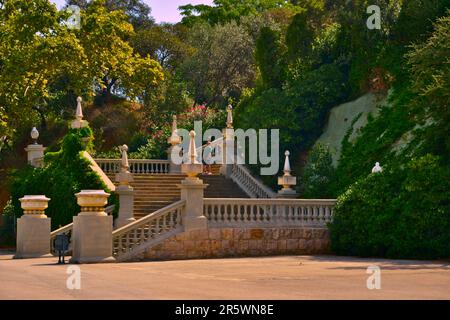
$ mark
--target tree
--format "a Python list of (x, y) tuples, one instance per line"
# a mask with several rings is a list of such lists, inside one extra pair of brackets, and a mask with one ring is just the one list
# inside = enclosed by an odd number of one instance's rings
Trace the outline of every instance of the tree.
[(332, 184), (335, 178), (335, 169), (332, 162), (332, 156), (328, 146), (320, 143), (317, 143), (312, 149), (309, 154), (306, 166), (305, 166), (302, 178), (302, 183), (304, 191), (304, 197), (317, 199), (324, 198), (333, 198), (334, 196), (332, 189)]
[(150, 58), (142, 58), (133, 54), (131, 46), (123, 39), (133, 34), (133, 28), (126, 20), (126, 16), (120, 11), (107, 12), (102, 0), (93, 1), (87, 10), (82, 12), (81, 30), (69, 30), (62, 22), (69, 16), (67, 12), (58, 12), (55, 6), (47, 0), (26, 1), (16, 0), (5, 0), (0, 7), (0, 76), (0, 137), (13, 137), (15, 130), (21, 127), (29, 127), (32, 122), (36, 122), (36, 114), (30, 110), (37, 110), (43, 118), (50, 112), (44, 107), (63, 92), (68, 92), (85, 95), (92, 95), (92, 83), (108, 94), (114, 85), (119, 84), (122, 92), (130, 97), (142, 95), (149, 89), (146, 84), (154, 85), (164, 77), (158, 63)]
[(133, 49), (126, 40), (134, 34), (132, 25), (128, 23), (125, 14), (121, 11), (114, 11), (108, 12), (104, 5), (106, 0), (94, 0), (82, 14), (80, 30), (76, 31), (78, 37), (86, 55), (86, 74), (89, 79), (93, 80), (102, 96), (102, 103), (109, 100), (113, 91), (120, 92), (131, 97), (138, 97), (143, 94), (148, 85), (153, 85), (157, 82), (163, 79), (162, 69), (158, 63), (149, 57), (142, 58), (137, 54), (133, 54)]
[(450, 124), (450, 110), (449, 106), (450, 96), (450, 63), (448, 55), (450, 47), (450, 9), (446, 16), (438, 20), (435, 24), (435, 30), (429, 39), (422, 44), (418, 44), (413, 47), (413, 51), (407, 54), (409, 64), (412, 69), (412, 81), (414, 93), (416, 94), (414, 108), (416, 113), (422, 114), (424, 119), (433, 118), (433, 123), (426, 132), (427, 146), (431, 152), (450, 158), (450, 143), (448, 138), (450, 135), (449, 122)]
[[(49, 88), (51, 83), (63, 73), (73, 77), (82, 72), (84, 54), (83, 49), (73, 32), (62, 26), (61, 22), (65, 16), (63, 12), (57, 12), (56, 7), (47, 0), (37, 0), (32, 2), (16, 0), (2, 1), (0, 9), (0, 61), (0, 137), (5, 136), (12, 138), (17, 128), (28, 125), (35, 115), (32, 111), (33, 107), (45, 105), (45, 101), (51, 98)], [(79, 88), (88, 85), (81, 81), (76, 84)]]
[(230, 97), (238, 98), (243, 89), (252, 85), (254, 78), (254, 62), (253, 51), (254, 43), (251, 37), (244, 27), (234, 22), (231, 22), (223, 25), (211, 26), (207, 24), (198, 24), (193, 28), (189, 42), (196, 50), (195, 54), (188, 58), (181, 67), (181, 74), (188, 84), (188, 89), (194, 97), (195, 103), (201, 103), (225, 105)]
[(172, 72), (183, 63), (185, 59), (194, 53), (195, 49), (184, 40), (187, 32), (186, 27), (180, 24), (164, 24), (162, 25), (156, 25), (150, 28), (140, 30), (135, 34), (131, 40), (134, 49), (143, 57), (149, 55), (154, 59), (159, 62), (164, 69)]
[[(144, 29), (153, 26), (155, 23), (154, 19), (151, 16), (151, 8), (145, 3), (141, 0), (106, 0), (105, 5), (108, 11), (112, 11), (117, 10), (122, 11), (128, 16), (128, 20), (133, 26), (136, 30), (140, 29)], [(79, 6), (82, 10), (87, 10), (89, 6), (94, 1), (82, 0), (66, 0), (66, 6), (75, 5)]]
[(305, 59), (311, 54), (314, 37), (314, 32), (310, 27), (308, 23), (308, 15), (307, 11), (295, 15), (292, 21), (287, 30), (286, 37), (287, 53), (290, 60), (294, 61), (299, 58)]
[(245, 16), (257, 15), (267, 10), (287, 6), (291, 6), (291, 3), (296, 1), (274, 0), (244, 0), (240, 1), (232, 0), (214, 0), (214, 6), (202, 5), (194, 5), (190, 4), (178, 7), (183, 17), (182, 22), (183, 23), (191, 26), (198, 22), (206, 22), (212, 25), (227, 23), (232, 21), (239, 22), (241, 18)]
[(268, 27), (263, 27), (261, 31), (256, 43), (255, 59), (260, 72), (263, 83), (266, 87), (277, 88), (281, 88), (283, 82), (284, 72), (281, 61), (283, 55), (282, 52), (280, 40), (280, 35), (274, 30)]

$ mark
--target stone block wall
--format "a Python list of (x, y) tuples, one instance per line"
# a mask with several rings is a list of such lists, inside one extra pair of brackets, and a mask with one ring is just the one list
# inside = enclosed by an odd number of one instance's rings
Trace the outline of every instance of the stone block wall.
[(245, 229), (227, 228), (212, 228), (208, 229), (196, 230), (182, 233), (172, 238), (166, 240), (162, 243), (147, 250), (140, 258), (147, 260), (163, 260), (209, 258), (261, 256), (292, 254), (318, 254), (329, 253), (330, 242), (329, 231), (325, 228), (249, 228)]

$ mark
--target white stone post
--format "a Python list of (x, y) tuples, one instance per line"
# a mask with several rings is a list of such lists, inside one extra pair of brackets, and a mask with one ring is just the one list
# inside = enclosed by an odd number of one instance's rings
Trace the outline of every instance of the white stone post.
[(81, 208), (81, 212), (77, 216), (73, 218), (73, 254), (70, 263), (88, 263), (111, 262), (116, 261), (112, 256), (112, 237), (113, 225), (112, 216), (108, 216), (104, 210), (109, 194), (102, 190), (83, 190), (76, 194), (78, 204)]
[(291, 187), (296, 185), (296, 177), (295, 177), (290, 174), (291, 170), (289, 158), (290, 152), (286, 150), (285, 154), (284, 175), (278, 178), (278, 185), (282, 186), (282, 189), (278, 191), (277, 197), (280, 198), (295, 198), (298, 196), (297, 195), (296, 191), (291, 188)]
[(170, 162), (169, 167), (169, 172), (172, 173), (181, 173), (181, 166), (172, 162), (172, 152), (177, 152), (177, 150), (181, 150), (180, 146), (181, 142), (181, 137), (178, 135), (177, 130), (178, 132), (177, 125), (177, 119), (176, 115), (173, 116), (172, 127), (172, 131), (171, 135), (168, 139), (167, 142), (171, 145), (168, 150), (168, 158)]
[(51, 256), (50, 251), (50, 243), (51, 221), (52, 220), (45, 215), (45, 210), (48, 206), (48, 201), (51, 200), (43, 195), (27, 195), (20, 199), (22, 208), (24, 211), (24, 215), (17, 220), (17, 248), (15, 258), (34, 258)]
[(81, 101), (82, 103), (82, 98), (78, 96), (77, 100), (76, 115), (76, 119), (72, 121), (71, 126), (72, 129), (80, 129), (88, 126), (88, 122), (85, 120), (83, 120), (83, 115)]
[(119, 184), (116, 188), (115, 192), (119, 195), (119, 201), (120, 205), (118, 214), (118, 218), (116, 220), (116, 227), (119, 228), (128, 224), (136, 220), (134, 217), (134, 189), (130, 186), (130, 182), (133, 182), (133, 178), (131, 173), (129, 171), (129, 165), (127, 152), (128, 150), (128, 145), (124, 145), (119, 148), (122, 154), (121, 167), (121, 171), (117, 173), (115, 179)]
[(227, 111), (227, 117), (226, 128), (222, 130), (223, 137), (222, 154), (222, 164), (220, 168), (220, 174), (229, 177), (231, 173), (231, 164), (235, 156), (234, 139), (233, 117), (232, 110), (232, 106), (228, 104)]
[(182, 181), (180, 185), (178, 185), (181, 190), (181, 199), (186, 201), (185, 208), (183, 213), (182, 222), (186, 231), (198, 229), (203, 229), (207, 228), (207, 219), (203, 214), (203, 202), (204, 190), (208, 185), (204, 184), (202, 180), (197, 177), (203, 170), (203, 165), (198, 162), (195, 141), (195, 131), (190, 131), (190, 140), (188, 158), (188, 163), (183, 163), (181, 167), (182, 172), (186, 174), (187, 178)]
[(29, 164), (35, 167), (41, 167), (43, 166), (43, 162), (44, 152), (46, 148), (42, 145), (37, 143), (37, 140), (39, 136), (39, 133), (35, 126), (33, 127), (31, 132), (31, 136), (34, 141), (34, 143), (29, 145), (24, 149), (27, 153), (27, 159)]

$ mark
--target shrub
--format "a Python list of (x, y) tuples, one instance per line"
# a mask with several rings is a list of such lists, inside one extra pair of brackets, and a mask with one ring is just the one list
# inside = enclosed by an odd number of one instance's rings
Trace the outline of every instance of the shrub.
[(383, 173), (371, 174), (355, 183), (339, 198), (335, 209), (333, 222), (330, 226), (332, 248), (339, 255), (376, 256), (392, 258), (416, 258), (425, 259), (446, 258), (450, 257), (450, 185), (450, 181), (441, 177), (448, 177), (450, 173), (450, 166), (442, 163), (443, 159), (429, 154), (412, 160), (403, 167), (399, 166), (385, 169)]
[(333, 198), (334, 196), (332, 189), (332, 184), (335, 178), (335, 169), (332, 163), (332, 156), (328, 146), (320, 143), (317, 143), (311, 151), (308, 157), (307, 163), (304, 169), (301, 181), (303, 188), (303, 196), (306, 198), (314, 198), (318, 199), (323, 198)]

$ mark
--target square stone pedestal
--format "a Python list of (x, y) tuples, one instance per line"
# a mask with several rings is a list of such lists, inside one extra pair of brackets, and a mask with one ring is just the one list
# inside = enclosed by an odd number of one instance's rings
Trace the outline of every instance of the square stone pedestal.
[(203, 200), (204, 190), (208, 185), (203, 183), (203, 181), (197, 178), (188, 178), (184, 180), (178, 185), (181, 190), (181, 199), (186, 201), (185, 210), (183, 217), (183, 224), (185, 228), (185, 231), (200, 229), (207, 229), (207, 218), (203, 214)]
[(18, 259), (23, 258), (29, 258), (50, 257), (50, 243), (51, 219), (45, 216), (41, 217), (38, 215), (30, 215), (26, 214), (17, 220), (17, 244), (16, 253), (14, 257)]
[(116, 260), (112, 257), (112, 245), (113, 217), (105, 215), (85, 215), (81, 214), (73, 218), (73, 233), (72, 237), (73, 241), (73, 254), (70, 263), (88, 263), (113, 262)]

